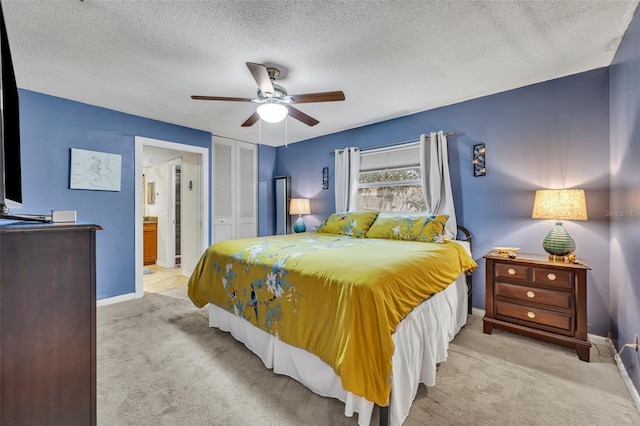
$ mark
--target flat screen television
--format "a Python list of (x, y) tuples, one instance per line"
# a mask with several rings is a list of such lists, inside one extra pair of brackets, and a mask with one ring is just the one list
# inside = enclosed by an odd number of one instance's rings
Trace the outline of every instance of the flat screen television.
[(1, 68), (0, 89), (0, 177), (2, 181), (0, 185), (0, 217), (10, 217), (9, 209), (21, 208), (22, 204), (22, 187), (20, 133), (19, 106), (18, 92), (2, 8), (0, 3)]

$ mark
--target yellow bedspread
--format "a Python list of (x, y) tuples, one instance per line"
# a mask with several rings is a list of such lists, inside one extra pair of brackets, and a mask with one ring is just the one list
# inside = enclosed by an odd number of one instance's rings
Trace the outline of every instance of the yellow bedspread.
[(224, 241), (213, 245), (203, 255), (190, 279), (188, 293), (194, 304), (199, 307), (212, 303), (248, 321), (285, 342), (317, 355), (334, 370), (341, 379), (344, 389), (382, 406), (388, 404), (394, 345), (391, 337), (400, 321), (415, 307), (431, 295), (441, 291), (464, 271), (478, 266), (460, 245), (452, 242), (434, 243), (358, 238), (331, 234), (304, 233), (289, 235)]

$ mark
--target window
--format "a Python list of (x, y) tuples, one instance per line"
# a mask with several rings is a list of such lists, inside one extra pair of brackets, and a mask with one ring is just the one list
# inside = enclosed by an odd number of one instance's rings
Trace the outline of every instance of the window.
[(422, 183), (419, 159), (419, 143), (412, 143), (403, 145), (361, 152), (359, 178), (356, 205), (356, 209), (362, 211), (399, 212), (424, 212), (426, 208), (422, 191)]

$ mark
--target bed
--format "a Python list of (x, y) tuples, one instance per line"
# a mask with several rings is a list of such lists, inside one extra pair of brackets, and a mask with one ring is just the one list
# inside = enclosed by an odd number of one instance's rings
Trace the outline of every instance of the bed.
[(209, 304), (209, 325), (230, 333), (261, 358), (266, 367), (277, 373), (291, 376), (317, 394), (338, 399), (345, 403), (345, 416), (357, 413), (359, 425), (369, 425), (375, 403), (381, 407), (381, 423), (401, 424), (407, 416), (419, 384), (435, 385), (435, 365), (446, 360), (448, 344), (466, 322), (469, 291), (467, 274), (477, 266), (471, 257), (470, 242), (446, 240), (431, 228), (439, 226), (435, 216), (399, 219), (402, 226), (376, 226), (376, 213), (368, 226), (359, 226), (354, 216), (338, 218), (339, 226), (333, 226), (328, 218), (318, 232), (223, 241), (213, 245), (203, 255), (189, 281), (189, 296), (195, 305), (201, 307)]

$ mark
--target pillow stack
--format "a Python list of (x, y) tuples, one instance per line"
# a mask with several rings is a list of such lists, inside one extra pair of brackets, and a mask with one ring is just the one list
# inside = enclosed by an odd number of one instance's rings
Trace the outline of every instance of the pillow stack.
[(360, 238), (373, 238), (442, 243), (445, 238), (445, 226), (449, 215), (428, 215), (424, 214), (406, 215), (394, 215), (388, 214), (380, 215), (376, 212), (346, 212), (344, 213), (334, 213), (321, 224), (316, 232), (339, 234)]

